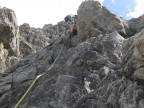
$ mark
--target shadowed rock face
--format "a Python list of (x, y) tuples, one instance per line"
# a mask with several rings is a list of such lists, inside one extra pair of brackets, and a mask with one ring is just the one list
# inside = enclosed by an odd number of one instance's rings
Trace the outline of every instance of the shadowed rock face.
[[(138, 78), (139, 79), (144, 80), (144, 73), (143, 75), (144, 64), (143, 59), (144, 61), (144, 28), (143, 30), (134, 36), (129, 38), (126, 40), (125, 41), (123, 47), (124, 45), (124, 52), (123, 61), (125, 65), (124, 68), (125, 73), (129, 76), (132, 76), (132, 74), (134, 78)], [(127, 47), (128, 46), (130, 47)]]
[(140, 32), (144, 27), (144, 15), (141, 16), (137, 18), (134, 18), (128, 21), (127, 22), (129, 26), (131, 31), (132, 31), (133, 34)]
[[(47, 72), (48, 74), (39, 79), (39, 80), (21, 104), (20, 107), (22, 108), (29, 107), (33, 107), (40, 108), (38, 107), (46, 108), (50, 107), (51, 108), (90, 108), (97, 107), (112, 108), (110, 107), (119, 108), (133, 107), (136, 108), (142, 108), (144, 106), (142, 102), (144, 98), (143, 86), (136, 84), (138, 83), (125, 77), (120, 70), (123, 66), (122, 64), (123, 54), (122, 52), (123, 44), (126, 40), (120, 35), (116, 32), (106, 35), (102, 35), (99, 37), (94, 37), (76, 45), (75, 47), (70, 47), (66, 42), (68, 42), (70, 38), (64, 37), (59, 38), (57, 41), (34, 54), (28, 56), (12, 67), (8, 70), (0, 77), (1, 81), (1, 101), (0, 106), (4, 107), (14, 106), (18, 100), (24, 93), (28, 87), (32, 82), (36, 76), (36, 75)], [(59, 59), (52, 70), (48, 72), (48, 69), (58, 54), (63, 44), (64, 44), (64, 48), (61, 55)], [(137, 107), (141, 105), (142, 107)]]
[[(143, 83), (144, 79), (144, 72), (143, 74), (144, 67), (144, 63), (143, 58), (144, 52), (143, 48), (144, 48), (143, 40), (144, 34), (144, 29), (138, 33), (126, 39), (121, 35), (121, 30), (123, 31), (123, 29), (116, 29), (115, 28), (113, 32), (110, 28), (108, 30), (103, 27), (98, 34), (90, 29), (91, 25), (90, 23), (82, 26), (80, 22), (81, 13), (78, 14), (78, 20), (77, 25), (79, 34), (75, 36), (71, 36), (67, 35), (66, 31), (62, 31), (63, 26), (59, 26), (65, 23), (61, 23), (55, 26), (49, 25), (45, 25), (43, 29), (34, 29), (25, 24), (21, 27), (21, 36), (23, 40), (20, 42), (25, 42), (25, 47), (29, 53), (33, 48), (35, 52), (37, 47), (39, 49), (41, 44), (36, 45), (33, 41), (35, 36), (29, 34), (37, 34), (41, 33), (44, 39), (48, 39), (46, 34), (54, 33), (55, 27), (58, 27), (59, 32), (55, 32), (60, 36), (52, 43), (34, 53), (27, 56), (0, 75), (0, 108), (10, 108), (14, 106), (25, 92), (34, 80), (36, 76), (43, 73), (47, 73), (46, 75), (40, 78), (26, 97), (22, 102), (19, 107), (24, 108), (28, 107), (29, 108), (144, 108), (144, 87)], [(89, 6), (91, 5), (98, 10), (103, 10), (99, 3), (95, 1), (87, 1), (82, 3), (78, 11), (78, 13), (82, 9), (87, 10), (86, 7), (90, 8)], [(122, 23), (119, 25), (117, 22), (116, 25), (112, 23), (111, 27), (124, 25), (124, 30), (128, 32), (126, 32), (126, 37), (130, 36), (127, 33), (132, 30), (128, 29), (132, 27), (126, 21), (121, 19)], [(60, 50), (64, 44), (64, 48), (58, 60), (50, 72), (48, 69), (56, 58)], [(92, 31), (90, 32), (96, 35), (86, 35), (85, 30)], [(93, 9), (90, 12), (89, 8), (87, 14), (89, 14), (93, 17), (96, 17), (90, 14)], [(37, 36), (39, 40), (41, 35)], [(100, 26), (95, 26), (96, 29)], [(97, 20), (93, 21), (97, 23)], [(102, 30), (106, 30), (106, 33)], [(109, 18), (109, 13), (107, 17)], [(85, 22), (82, 18), (81, 20)], [(38, 40), (42, 42), (44, 41)], [(108, 22), (105, 23), (109, 24)]]
[(65, 32), (66, 32), (65, 29), (64, 24), (65, 24), (64, 22), (60, 22), (56, 25), (46, 24), (42, 29), (38, 28), (34, 28), (29, 26), (31, 25), (24, 23), (26, 24), (24, 24), (19, 27), (20, 29), (20, 54), (21, 52), (20, 56), (23, 57), (24, 57), (30, 54), (30, 53), (34, 53), (39, 50), (50, 44), (55, 41), (55, 40), (61, 36), (66, 35)]

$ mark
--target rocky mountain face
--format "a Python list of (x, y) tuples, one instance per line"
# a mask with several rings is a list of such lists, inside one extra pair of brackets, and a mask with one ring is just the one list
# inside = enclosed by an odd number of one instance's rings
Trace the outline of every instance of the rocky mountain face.
[(66, 35), (65, 34), (66, 31), (64, 26), (65, 24), (64, 22), (60, 22), (56, 25), (46, 24), (42, 29), (38, 28), (37, 29), (35, 28), (30, 27), (30, 25), (25, 23), (26, 24), (24, 24), (19, 27), (20, 39), (20, 52), (21, 52), (20, 56), (23, 57), (27, 56), (28, 55), (33, 52), (34, 53), (39, 50), (43, 48), (53, 42), (59, 37), (62, 35)]
[(25, 23), (19, 27), (17, 24), (17, 20), (14, 11), (11, 10), (6, 8), (1, 8), (0, 11), (0, 73), (3, 73), (6, 69), (12, 65), (17, 62), (24, 57), (25, 57), (31, 53), (37, 53), (35, 52), (43, 48), (53, 42), (59, 37), (63, 35), (65, 35), (66, 31), (64, 26), (65, 24), (64, 22), (60, 22), (56, 25), (46, 24), (42, 29), (38, 28), (34, 28), (30, 27), (30, 25)]
[(19, 28), (17, 24), (17, 21), (15, 16), (14, 11), (11, 10), (6, 8), (0, 8), (0, 72), (1, 74), (4, 70), (15, 62), (19, 60), (18, 58), (19, 54), (19, 37), (18, 32), (19, 34)]
[(119, 17), (116, 15), (112, 13), (105, 7), (101, 6), (102, 5), (98, 2), (90, 2), (88, 1), (85, 5), (84, 1), (80, 6), (78, 12), (79, 17), (78, 18), (77, 25), (79, 34), (84, 38), (84, 40), (90, 37), (95, 37), (96, 35), (103, 34), (111, 33), (115, 31), (116, 31), (121, 35), (126, 38), (127, 37), (133, 36), (134, 34), (139, 32), (143, 29), (144, 25), (144, 16), (142, 16), (136, 19), (132, 19), (128, 21), (124, 20), (123, 18)]
[[(45, 25), (43, 29), (38, 29), (32, 28), (27, 24), (20, 26), (20, 38), (23, 38), (23, 50), (28, 49), (27, 56), (20, 61), (9, 68), (4, 73), (0, 75), (0, 108), (9, 108), (14, 107), (23, 94), (24, 94), (36, 77), (38, 75), (44, 73), (48, 73), (41, 77), (27, 95), (20, 105), (19, 108), (91, 108), (144, 108), (144, 60), (144, 21), (143, 16), (136, 19), (132, 19), (127, 21), (122, 18), (120, 18), (112, 13), (98, 2), (96, 1), (84, 1), (80, 6), (78, 10), (77, 27), (78, 31), (78, 35), (73, 36), (69, 36), (63, 28), (64, 21), (55, 26), (49, 25)], [(51, 71), (47, 69), (49, 68), (56, 58), (60, 50), (64, 44), (64, 47), (60, 56), (58, 60)], [(31, 52), (37, 50), (37, 53), (29, 54)], [(49, 35), (51, 33), (56, 37), (52, 37)], [(48, 30), (54, 30), (48, 34)], [(51, 37), (52, 41), (48, 40)], [(49, 42), (53, 42), (48, 45)], [(24, 57), (27, 54), (23, 54)], [(59, 30), (56, 29), (58, 26)], [(46, 47), (43, 46), (47, 45)]]

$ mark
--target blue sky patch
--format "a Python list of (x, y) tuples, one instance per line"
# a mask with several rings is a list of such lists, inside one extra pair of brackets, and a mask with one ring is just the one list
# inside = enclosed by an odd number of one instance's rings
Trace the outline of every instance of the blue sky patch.
[(103, 6), (107, 7), (111, 12), (121, 17), (122, 17), (127, 20), (131, 19), (131, 17), (127, 17), (127, 15), (130, 11), (134, 11), (134, 9), (136, 5), (135, 0), (114, 0), (114, 2), (111, 1), (113, 0), (106, 0), (103, 2)]

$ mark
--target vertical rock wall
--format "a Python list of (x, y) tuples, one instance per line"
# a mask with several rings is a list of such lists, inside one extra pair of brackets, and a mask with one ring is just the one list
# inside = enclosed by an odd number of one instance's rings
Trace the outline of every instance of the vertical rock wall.
[(14, 11), (7, 8), (0, 8), (0, 73), (1, 73), (8, 67), (14, 63), (18, 60), (17, 58), (19, 55), (19, 28), (17, 24), (17, 21)]

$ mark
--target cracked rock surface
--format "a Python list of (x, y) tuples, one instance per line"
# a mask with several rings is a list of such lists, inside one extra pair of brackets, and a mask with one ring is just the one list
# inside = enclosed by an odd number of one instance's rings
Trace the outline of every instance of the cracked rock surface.
[[(19, 108), (87, 108), (144, 108), (144, 72), (143, 74), (144, 66), (144, 49), (143, 51), (144, 46), (143, 42), (144, 34), (144, 29), (140, 27), (137, 31), (132, 32), (131, 25), (127, 24), (130, 22), (124, 21), (113, 14), (103, 7), (96, 1), (84, 1), (80, 6), (78, 12), (78, 19), (77, 23), (78, 31), (78, 35), (72, 36), (67, 35), (66, 31), (61, 31), (58, 38), (54, 39), (50, 44), (43, 48), (40, 48), (40, 44), (36, 44), (35, 49), (32, 45), (34, 38), (27, 36), (34, 30), (38, 30), (29, 27), (27, 24), (23, 25), (30, 29), (24, 30), (26, 31), (21, 31), (21, 35), (25, 34), (25, 39), (27, 39), (27, 45), (30, 45), (29, 49), (32, 48), (35, 50), (38, 48), (37, 52), (28, 55), (18, 62), (9, 68), (2, 74), (0, 76), (0, 108), (11, 108), (15, 106), (18, 101), (26, 91), (31, 84), (37, 76), (43, 73), (48, 73), (39, 79), (19, 106)], [(55, 64), (52, 70), (48, 70), (58, 55), (60, 50), (64, 44), (64, 47), (60, 56), (58, 60)], [(83, 25), (87, 19), (87, 15), (89, 15), (97, 19), (91, 19), (87, 24)], [(112, 25), (110, 25), (112, 28), (105, 27), (109, 22), (110, 18), (114, 19)], [(106, 14), (108, 21), (101, 23), (100, 20), (100, 16), (104, 19)], [(49, 25), (43, 28), (44, 31), (45, 28), (54, 27)], [(93, 27), (98, 30), (98, 32), (92, 31)], [(97, 13), (102, 14), (99, 16), (91, 13)], [(45, 33), (40, 30), (36, 33)], [(84, 13), (86, 18), (81, 19), (84, 15)], [(42, 39), (46, 39), (45, 35)], [(93, 34), (86, 34), (91, 32)], [(59, 26), (61, 29), (61, 25), (56, 25)], [(43, 41), (39, 40), (40, 43)], [(117, 22), (115, 25), (115, 21)], [(96, 24), (95, 26), (92, 24)], [(27, 35), (25, 33), (28, 32)], [(60, 35), (61, 33), (64, 35)], [(87, 30), (88, 32), (84, 31)]]

